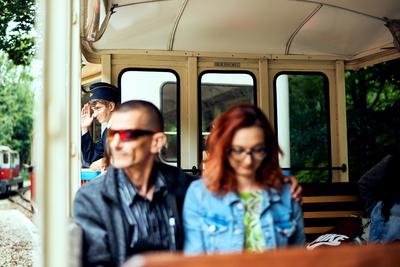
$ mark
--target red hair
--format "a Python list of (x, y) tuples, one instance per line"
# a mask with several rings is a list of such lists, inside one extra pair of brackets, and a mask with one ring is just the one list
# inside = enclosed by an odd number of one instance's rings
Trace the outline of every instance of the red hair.
[(210, 135), (207, 140), (207, 148), (208, 155), (206, 160), (204, 160), (205, 168), (203, 174), (207, 187), (210, 191), (223, 195), (232, 191), (237, 192), (238, 187), (234, 172), (228, 161), (229, 152), (234, 134), (240, 129), (254, 126), (258, 126), (263, 130), (264, 136), (264, 142), (268, 155), (262, 162), (256, 173), (256, 183), (264, 188), (273, 187), (279, 190), (282, 184), (284, 176), (279, 165), (279, 156), (282, 152), (279, 146), (274, 132), (270, 123), (262, 111), (257, 107), (250, 105), (242, 105), (231, 108), (214, 120), (212, 129)]

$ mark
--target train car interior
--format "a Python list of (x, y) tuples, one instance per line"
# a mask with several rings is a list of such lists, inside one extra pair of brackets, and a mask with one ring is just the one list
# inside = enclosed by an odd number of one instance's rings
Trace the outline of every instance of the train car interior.
[[(43, 37), (46, 47), (43, 51), (44, 77), (42, 82), (44, 90), (39, 102), (48, 104), (38, 112), (36, 149), (38, 166), (37, 175), (43, 178), (36, 184), (40, 212), (39, 219), (43, 235), (42, 261), (45, 266), (54, 266), (57, 257), (65, 262), (61, 266), (67, 266), (69, 246), (68, 228), (74, 196), (81, 185), (79, 110), (88, 97), (87, 89), (93, 82), (106, 81), (120, 88), (122, 101), (133, 99), (145, 99), (158, 106), (165, 118), (165, 131), (169, 142), (160, 154), (160, 160), (195, 175), (201, 174), (205, 151), (205, 140), (209, 134), (212, 120), (231, 107), (243, 103), (254, 104), (261, 108), (272, 123), (284, 154), (279, 160), (285, 173), (297, 176), (303, 188), (305, 231), (308, 243), (331, 230), (342, 220), (352, 216), (365, 216), (364, 207), (360, 201), (356, 184), (361, 172), (352, 164), (353, 159), (349, 152), (348, 107), (348, 75), (371, 66), (400, 60), (400, 4), (398, 0), (364, 1), (322, 0), (318, 1), (298, 0), (253, 0), (249, 1), (227, 0), (214, 1), (164, 0), (76, 0), (62, 5), (69, 11), (63, 14), (52, 4), (44, 4), (45, 15)], [(365, 255), (371, 255), (371, 248), (354, 252), (358, 257), (342, 266), (357, 266)], [(387, 253), (389, 259), (380, 266), (387, 266), (400, 260), (391, 247)], [(232, 266), (232, 262), (217, 256), (206, 264)], [(204, 266), (201, 257), (194, 261), (184, 259), (180, 263), (196, 266)], [(304, 264), (313, 262), (322, 266), (317, 260), (321, 256), (317, 253), (304, 260)], [(127, 266), (171, 266), (178, 263), (172, 260), (170, 265), (150, 261), (150, 264)], [(345, 249), (335, 257), (341, 258), (352, 253)], [(102, 127), (98, 125), (91, 129), (99, 135)], [(257, 266), (261, 266), (251, 255), (245, 255)], [(306, 250), (293, 252), (292, 260), (302, 253)], [(272, 261), (277, 267), (284, 256)], [(62, 89), (54, 90), (59, 83), (66, 84)], [(65, 241), (57, 248), (55, 239)], [(326, 259), (334, 261), (334, 255), (325, 255)], [(62, 48), (69, 50), (67, 56), (62, 53)], [(376, 262), (384, 257), (376, 257), (370, 262)]]

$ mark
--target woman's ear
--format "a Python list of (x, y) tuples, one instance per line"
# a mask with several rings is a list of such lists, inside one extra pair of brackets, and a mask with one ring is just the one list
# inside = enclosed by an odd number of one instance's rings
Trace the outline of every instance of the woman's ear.
[(158, 132), (153, 135), (153, 137), (151, 147), (151, 152), (155, 154), (158, 154), (165, 145), (167, 143), (167, 139), (166, 135), (162, 132)]

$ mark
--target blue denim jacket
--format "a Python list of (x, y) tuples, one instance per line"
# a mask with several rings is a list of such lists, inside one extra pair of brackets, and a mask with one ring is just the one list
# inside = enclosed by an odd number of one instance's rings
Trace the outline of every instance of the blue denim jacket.
[(381, 214), (382, 205), (382, 201), (379, 201), (374, 208), (371, 213), (371, 223), (369, 239), (370, 242), (375, 242), (382, 243), (396, 241), (400, 241), (400, 200), (398, 200), (392, 207), (390, 211), (390, 216), (387, 222), (384, 221), (384, 217)]
[[(191, 254), (221, 252), (239, 252), (244, 250), (245, 231), (243, 221), (244, 215), (244, 206), (239, 196), (235, 193), (231, 192), (224, 196), (217, 196), (206, 189), (203, 180), (198, 180), (191, 184), (186, 194), (183, 211), (183, 222), (185, 234), (184, 250), (186, 254)], [(293, 245), (301, 245), (305, 244), (304, 226), (302, 212), (300, 205), (292, 199), (289, 184), (284, 184), (280, 193), (274, 189), (270, 189), (263, 192), (261, 212), (260, 219), (266, 243), (268, 249)]]

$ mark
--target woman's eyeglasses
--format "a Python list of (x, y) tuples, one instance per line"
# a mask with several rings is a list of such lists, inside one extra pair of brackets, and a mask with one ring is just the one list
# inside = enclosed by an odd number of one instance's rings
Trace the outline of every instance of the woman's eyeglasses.
[(115, 134), (118, 134), (121, 141), (124, 142), (129, 141), (133, 141), (139, 138), (140, 137), (148, 135), (152, 135), (155, 133), (154, 131), (138, 129), (132, 129), (116, 130), (108, 129), (108, 140), (109, 142), (113, 141)]
[(267, 152), (265, 148), (263, 147), (255, 147), (250, 149), (246, 149), (242, 147), (232, 147), (229, 149), (229, 153), (232, 158), (237, 161), (240, 161), (244, 160), (247, 155), (250, 155), (254, 160), (261, 161), (267, 156)]

